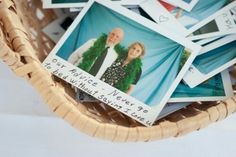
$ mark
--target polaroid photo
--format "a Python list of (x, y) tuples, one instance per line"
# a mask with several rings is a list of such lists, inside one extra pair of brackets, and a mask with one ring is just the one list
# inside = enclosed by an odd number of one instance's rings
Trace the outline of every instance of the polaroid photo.
[[(78, 8), (81, 8), (85, 6), (89, 0), (44, 0), (43, 3), (43, 8), (76, 8), (74, 7)], [(118, 4), (123, 5), (128, 7), (132, 7), (133, 5), (137, 5), (144, 0), (111, 0), (109, 1), (114, 1), (115, 4)]]
[[(83, 103), (93, 103), (98, 102), (96, 103), (100, 102), (99, 100), (88, 94), (79, 89), (76, 89), (76, 98), (75, 96), (76, 101)], [(128, 8), (131, 10), (140, 15), (141, 15), (146, 18), (153, 21), (154, 22), (155, 22), (142, 8), (137, 5), (136, 7)]]
[(191, 40), (197, 40), (212, 37), (230, 34), (236, 33), (236, 1), (234, 1), (218, 11), (204, 20), (200, 22), (188, 30), (190, 35), (187, 37)]
[(183, 9), (189, 12), (191, 11), (198, 2), (200, 0), (161, 0), (163, 1), (171, 4), (178, 7)]
[[(172, 5), (163, 1), (159, 1), (178, 21), (179, 22), (187, 29), (189, 30), (190, 29), (201, 21), (206, 19), (233, 1), (235, 0), (199, 0), (197, 4), (195, 6), (191, 11), (191, 12), (186, 11), (174, 5)], [(157, 6), (151, 6), (150, 4), (150, 8), (154, 8)], [(190, 31), (189, 31), (188, 35), (192, 32)]]
[[(93, 103), (98, 102), (96, 103), (100, 102), (99, 100), (86, 93), (81, 90), (77, 89), (76, 94), (76, 101), (83, 103), (89, 103), (87, 102)], [(137, 5), (138, 6), (130, 8), (128, 9), (150, 20), (154, 22), (155, 22), (142, 8)]]
[(163, 28), (157, 24), (133, 12), (126, 8), (108, 1), (96, 0), (91, 0), (80, 13), (43, 63), (44, 67), (53, 74), (108, 105), (147, 126), (151, 126), (169, 99), (179, 83), (197, 55), (200, 51), (201, 47), (187, 39)]
[(229, 73), (228, 69), (218, 74), (199, 85), (194, 88), (191, 88), (183, 82), (180, 83), (173, 94), (168, 102), (186, 102), (205, 101), (215, 101), (224, 100), (233, 96), (233, 90)]
[[(209, 49), (213, 49), (205, 53), (199, 52), (203, 54), (197, 56), (193, 63), (185, 75), (183, 79), (191, 88), (195, 87), (205, 81), (214, 76), (220, 72), (228, 68), (236, 63), (236, 42), (235, 38), (233, 41), (232, 38), (230, 42), (230, 40), (225, 44), (221, 46), (218, 45), (217, 48), (212, 48), (215, 46), (208, 45)], [(203, 50), (204, 52), (204, 47)]]
[(69, 16), (63, 16), (55, 20), (42, 29), (42, 30), (53, 42), (57, 43), (62, 36), (70, 25), (71, 25), (74, 19)]
[(219, 37), (214, 40), (213, 40), (210, 42), (206, 43), (202, 45), (201, 44), (202, 48), (199, 54), (197, 55), (201, 55), (217, 48), (225, 45), (236, 40), (236, 35), (227, 35), (229, 36), (220, 37), (219, 39)]
[(139, 6), (145, 11), (147, 15), (148, 15), (158, 24), (166, 28), (167, 29), (179, 34), (183, 36), (187, 36), (189, 33), (187, 29), (179, 22), (178, 22), (176, 18), (173, 17), (163, 6), (159, 1), (155, 0), (149, 0), (142, 2)]

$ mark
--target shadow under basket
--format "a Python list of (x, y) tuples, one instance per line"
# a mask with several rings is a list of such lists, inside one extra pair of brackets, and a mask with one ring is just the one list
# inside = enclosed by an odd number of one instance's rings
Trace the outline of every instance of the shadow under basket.
[[(12, 70), (15, 74), (26, 79), (38, 92), (51, 110), (70, 124), (75, 128), (91, 136), (112, 141), (124, 142), (131, 141), (149, 141), (158, 140), (170, 137), (176, 137), (184, 135), (193, 131), (202, 129), (212, 123), (225, 118), (232, 113), (236, 111), (236, 98), (235, 96), (227, 100), (219, 102), (194, 103), (185, 108), (178, 111), (158, 121), (151, 127), (147, 127), (143, 126), (126, 116), (106, 105), (102, 103), (91, 103), (81, 104), (75, 101), (75, 94), (69, 84), (53, 76), (42, 67), (41, 62), (43, 61), (54, 46), (54, 43), (42, 32), (42, 28), (57, 18), (53, 10), (47, 9), (42, 9), (42, 5), (40, 0), (0, 0), (0, 57)], [(36, 16), (40, 11), (41, 17)]]

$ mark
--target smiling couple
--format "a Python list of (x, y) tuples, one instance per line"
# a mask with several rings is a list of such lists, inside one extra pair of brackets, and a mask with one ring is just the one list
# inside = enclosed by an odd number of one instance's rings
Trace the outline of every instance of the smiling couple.
[(120, 28), (115, 28), (109, 32), (111, 33), (106, 34), (102, 34), (99, 38), (95, 39), (90, 39), (84, 44), (72, 53), (68, 59), (70, 63), (89, 73), (95, 77), (116, 88), (128, 94), (130, 94), (134, 87), (137, 83), (140, 78), (142, 71), (142, 64), (141, 59), (145, 53), (145, 49), (143, 44), (139, 42), (135, 42), (130, 44), (130, 45), (127, 49), (120, 45), (120, 44), (124, 37), (124, 31)]

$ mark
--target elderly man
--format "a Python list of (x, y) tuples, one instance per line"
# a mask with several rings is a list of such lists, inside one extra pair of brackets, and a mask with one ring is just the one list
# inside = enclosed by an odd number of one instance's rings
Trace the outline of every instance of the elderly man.
[(110, 67), (115, 60), (117, 59), (121, 52), (119, 52), (119, 47), (120, 47), (119, 43), (123, 40), (124, 35), (124, 31), (120, 28), (114, 28), (108, 35), (104, 34), (102, 35), (97, 39), (91, 39), (89, 40), (83, 45), (70, 55), (68, 62), (69, 62), (78, 67), (89, 73), (99, 79), (100, 79), (108, 67)]

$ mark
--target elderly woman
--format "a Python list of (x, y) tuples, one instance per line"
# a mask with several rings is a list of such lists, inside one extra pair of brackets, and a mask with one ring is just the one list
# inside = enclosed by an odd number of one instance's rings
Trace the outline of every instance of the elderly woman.
[(143, 55), (144, 57), (145, 52), (145, 48), (143, 44), (139, 42), (135, 42), (129, 46), (128, 51), (125, 55), (121, 56), (117, 59), (113, 63), (105, 72), (101, 78), (101, 80), (114, 87), (128, 94), (130, 94), (135, 85), (138, 81), (140, 78), (142, 71), (141, 67), (142, 65), (141, 59)]

